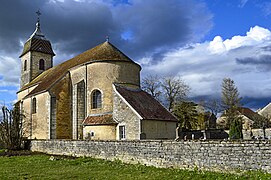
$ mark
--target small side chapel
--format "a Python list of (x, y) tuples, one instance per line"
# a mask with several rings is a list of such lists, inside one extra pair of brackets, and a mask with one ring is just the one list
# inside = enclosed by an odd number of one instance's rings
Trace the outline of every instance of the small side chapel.
[(38, 18), (35, 31), (25, 43), (21, 56), (21, 86), (17, 94), (21, 109), (24, 115), (25, 115), (23, 125), (26, 137), (32, 139), (81, 139), (104, 140), (130, 140), (153, 139), (175, 139), (177, 119), (149, 94), (140, 89), (140, 76), (141, 66), (136, 63), (123, 53), (107, 40), (99, 45), (84, 52), (56, 66), (53, 66), (53, 58), (55, 55), (50, 42), (41, 31), (41, 27), (38, 13)]

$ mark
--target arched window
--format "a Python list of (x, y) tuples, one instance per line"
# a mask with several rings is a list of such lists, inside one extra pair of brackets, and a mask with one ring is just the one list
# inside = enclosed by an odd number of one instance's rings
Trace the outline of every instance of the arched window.
[(39, 70), (45, 70), (45, 63), (43, 59), (40, 59), (39, 62)]
[(101, 108), (102, 106), (102, 95), (100, 91), (98, 90), (94, 90), (92, 93), (92, 107), (91, 105), (92, 109), (94, 109)]
[(24, 65), (23, 68), (24, 66), (24, 71), (28, 70), (27, 69), (27, 60), (24, 61)]
[(37, 106), (36, 102), (36, 98), (33, 98), (32, 101), (32, 113), (36, 113), (36, 104)]

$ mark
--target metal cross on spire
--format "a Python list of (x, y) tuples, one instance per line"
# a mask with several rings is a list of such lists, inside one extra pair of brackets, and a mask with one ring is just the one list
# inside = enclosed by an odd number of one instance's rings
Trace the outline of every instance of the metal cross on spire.
[(36, 13), (38, 17), (38, 23), (40, 21), (40, 17), (41, 13), (39, 9)]
[(106, 42), (109, 42), (109, 36), (106, 36)]
[(43, 33), (41, 32), (40, 25), (40, 17), (41, 13), (39, 9), (36, 13), (37, 15), (37, 19), (36, 28), (34, 32), (30, 37), (30, 38), (34, 37), (38, 38), (45, 39), (45, 37)]

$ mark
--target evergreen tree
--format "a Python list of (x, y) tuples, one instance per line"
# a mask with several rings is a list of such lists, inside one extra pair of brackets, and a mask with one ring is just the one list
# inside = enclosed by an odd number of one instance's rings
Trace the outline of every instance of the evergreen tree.
[(237, 111), (238, 113), (237, 108), (240, 107), (240, 102), (241, 98), (239, 97), (239, 93), (237, 88), (233, 80), (229, 78), (224, 78), (222, 84), (222, 106), (225, 111), (224, 116), (225, 114), (227, 122), (226, 124), (226, 128), (229, 128), (232, 121), (238, 116)]
[(242, 118), (240, 117), (235, 117), (237, 118), (233, 119), (232, 123), (230, 125), (229, 137), (232, 139), (241, 139), (243, 138), (242, 129)]
[(179, 102), (174, 106), (174, 110), (173, 111), (174, 115), (178, 118), (178, 126), (182, 128), (187, 130), (196, 129), (198, 124), (198, 114), (196, 110), (196, 104), (192, 102)]
[(225, 118), (226, 116), (226, 128), (230, 128), (230, 133), (229, 131), (230, 138), (234, 138), (237, 139), (242, 138), (242, 119), (238, 114), (238, 107), (240, 107), (240, 103), (241, 99), (239, 96), (239, 93), (237, 88), (233, 80), (229, 78), (224, 78), (222, 84), (222, 104), (225, 110), (224, 113)]

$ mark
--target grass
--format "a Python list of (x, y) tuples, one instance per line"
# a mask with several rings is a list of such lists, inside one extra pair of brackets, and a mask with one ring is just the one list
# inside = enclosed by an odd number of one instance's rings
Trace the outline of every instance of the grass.
[(49, 160), (51, 156), (45, 155), (33, 155), (29, 156), (22, 156), (0, 157), (0, 179), (126, 179), (186, 179), (237, 179), (271, 179), (271, 174), (267, 174), (262, 172), (254, 171), (236, 174), (220, 173), (196, 170), (192, 171), (184, 170), (149, 167), (138, 164), (134, 165), (122, 163), (119, 161), (109, 162), (111, 161), (100, 160), (89, 158), (79, 158), (73, 159), (69, 158), (57, 157), (59, 160)]
[(0, 153), (3, 152), (5, 152), (5, 149), (1, 149), (0, 147)]

